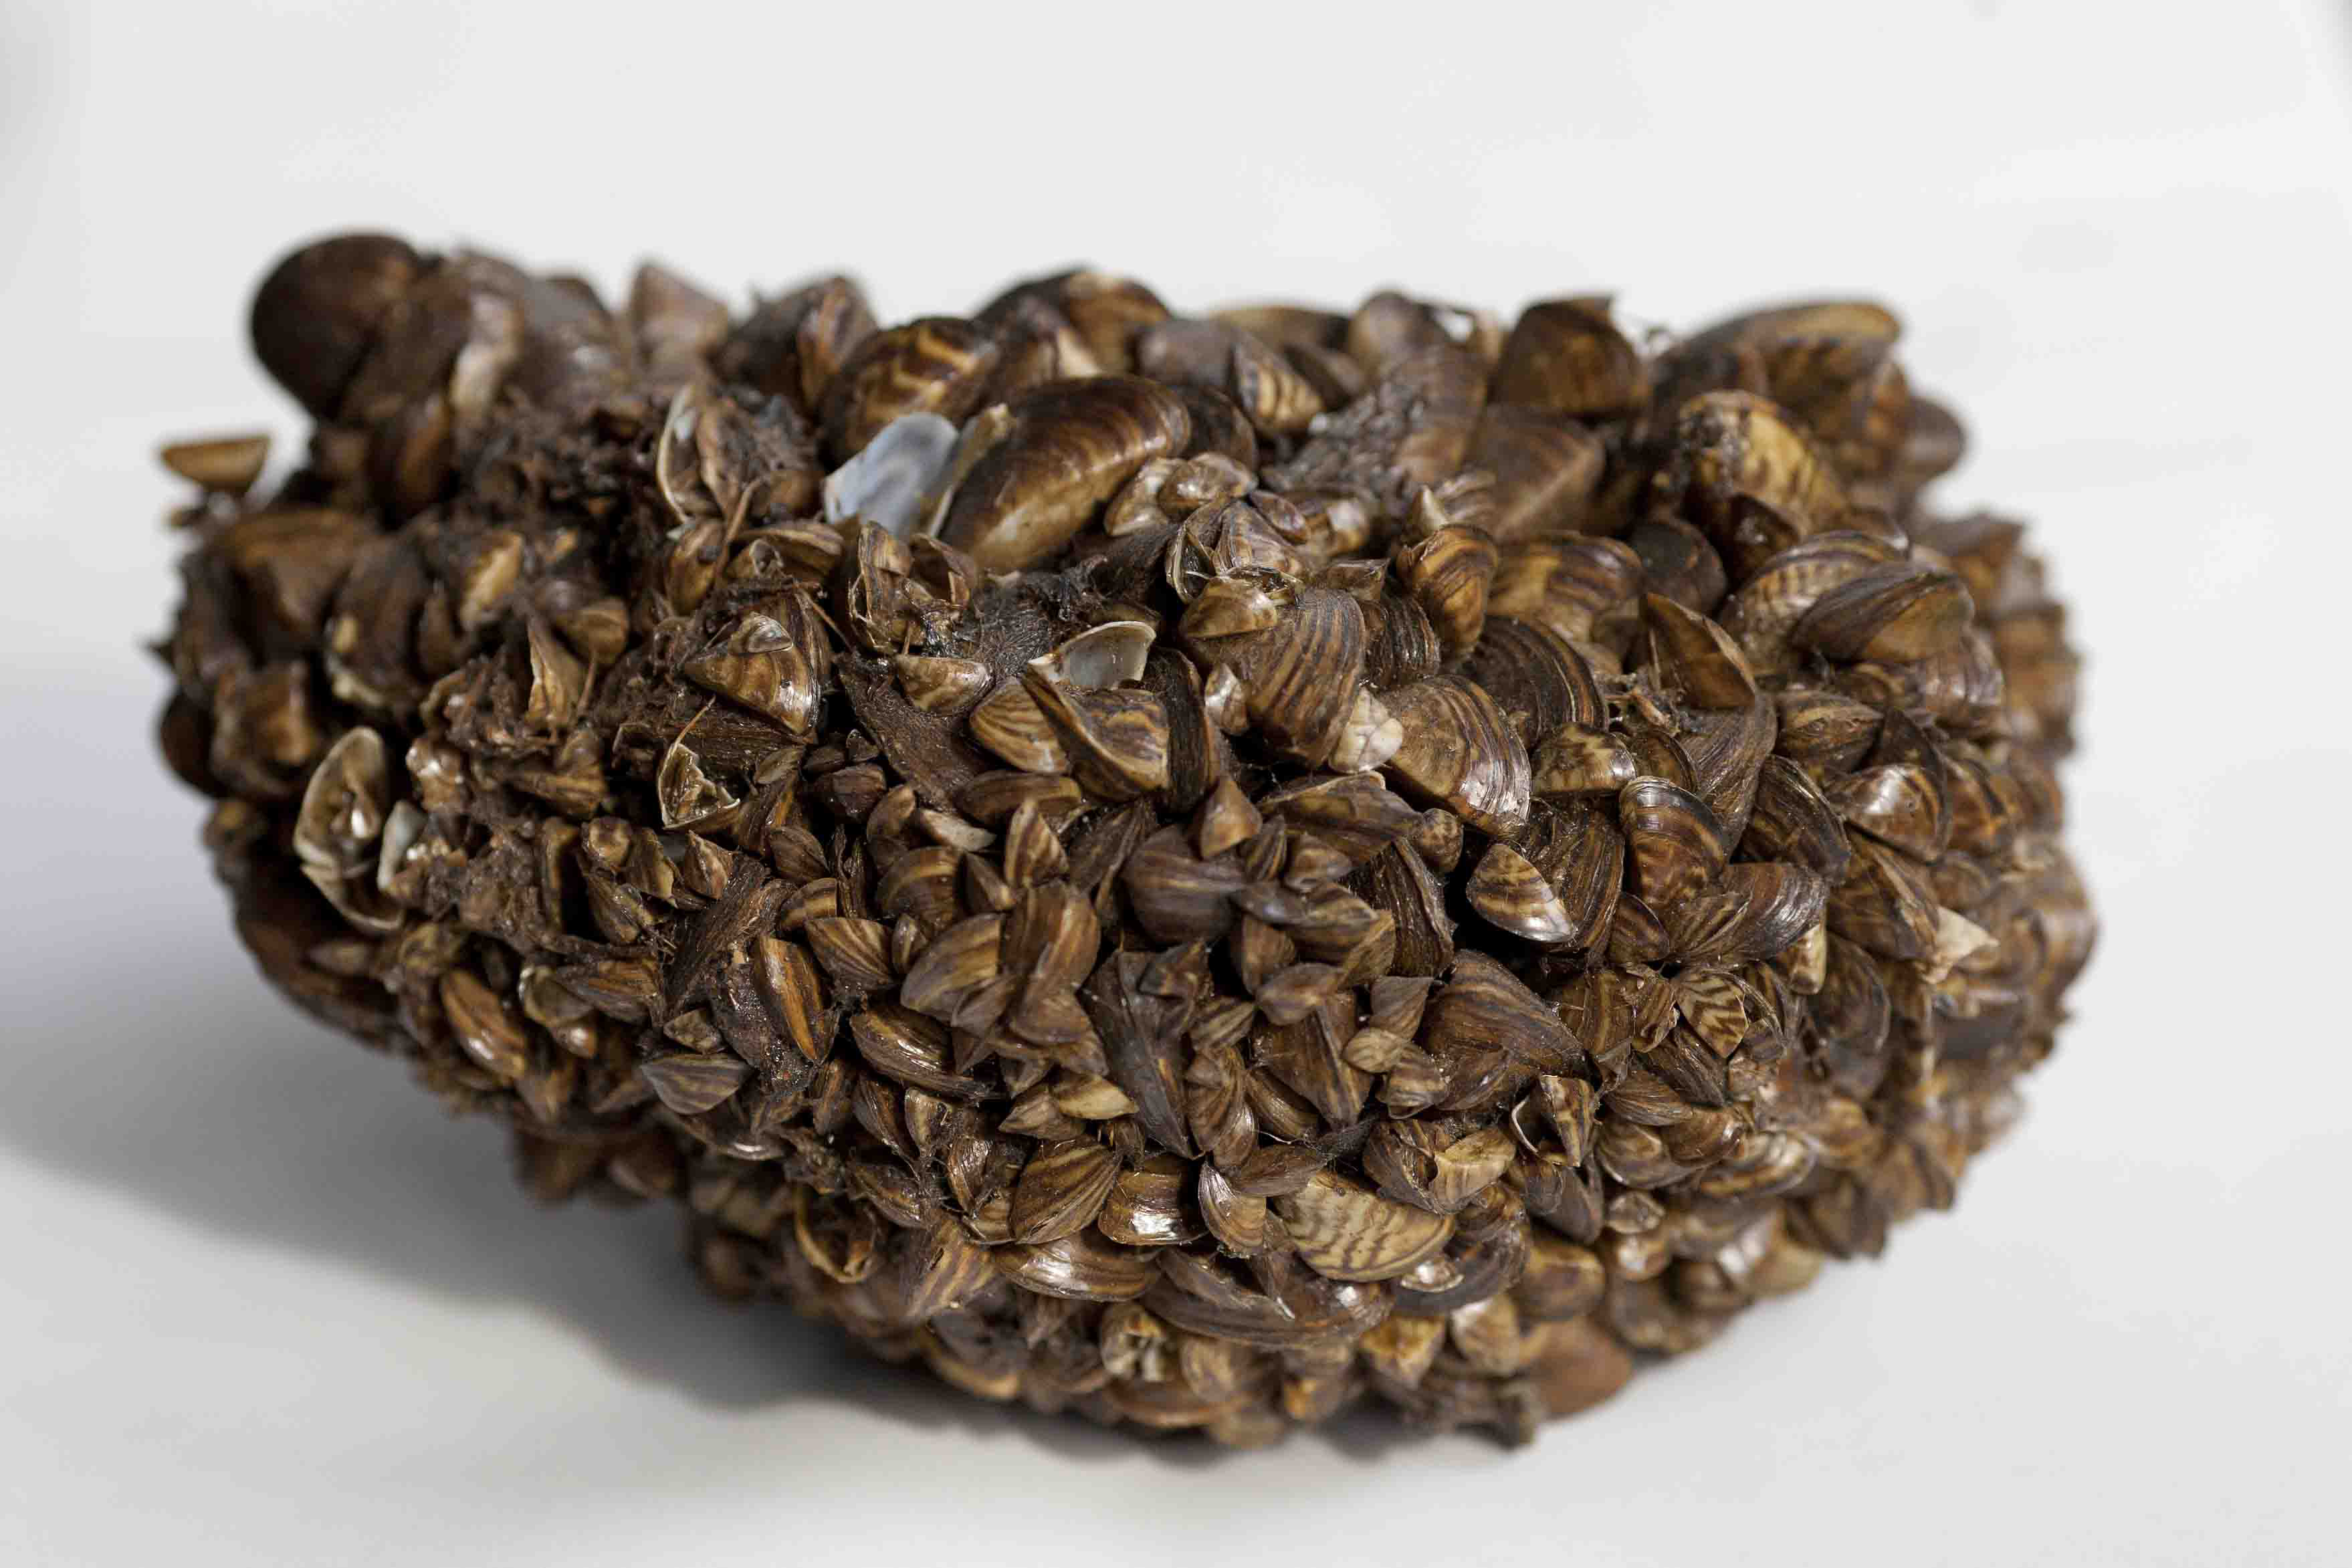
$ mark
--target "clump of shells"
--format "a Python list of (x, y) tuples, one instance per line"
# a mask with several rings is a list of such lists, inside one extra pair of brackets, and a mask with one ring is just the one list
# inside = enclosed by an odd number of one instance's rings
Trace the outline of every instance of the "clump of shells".
[(1382, 292), (1349, 313), (1266, 305), (1185, 318), (1134, 280), (1079, 270), (1017, 285), (975, 313), (882, 327), (855, 283), (830, 277), (741, 313), (650, 265), (615, 308), (578, 280), (361, 234), (307, 246), (269, 274), (251, 318), (261, 361), (318, 422), (301, 465), (263, 497), (264, 443), (235, 437), (166, 450), (195, 486), (163, 748), (214, 807), (205, 832), (247, 944), (288, 996), (411, 1066), (448, 1105), (505, 1120), (531, 1194), (678, 1204), (701, 1277), (728, 1298), (778, 1297), (977, 1396), (1257, 1445), (1373, 1395), (1419, 1422), (1524, 1437), (1841, 1259), (1877, 1254), (1895, 1221), (1951, 1204), (1965, 1166), (2017, 1116), (2016, 1077), (2045, 1056), (2094, 927), (2058, 832), (2075, 660), (2018, 523), (1927, 511), (1919, 492), (1961, 453), (1954, 417), (1908, 386), (1888, 312), (1849, 301), (1759, 310), (1685, 338), (1631, 338), (1599, 297), (1538, 303), (1507, 326), (1480, 311)]

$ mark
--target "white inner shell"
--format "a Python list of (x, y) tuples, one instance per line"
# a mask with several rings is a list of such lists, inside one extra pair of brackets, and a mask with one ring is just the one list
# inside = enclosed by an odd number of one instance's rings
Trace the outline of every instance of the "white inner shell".
[(937, 414), (920, 413), (903, 415), (884, 427), (866, 446), (826, 478), (823, 489), (825, 519), (835, 523), (857, 516), (901, 538), (908, 538), (947, 470), (958, 439), (957, 426)]

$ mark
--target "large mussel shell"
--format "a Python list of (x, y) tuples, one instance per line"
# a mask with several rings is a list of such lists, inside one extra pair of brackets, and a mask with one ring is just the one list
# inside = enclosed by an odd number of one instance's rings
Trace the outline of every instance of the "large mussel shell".
[(1579, 926), (1561, 896), (1533, 864), (1509, 845), (1492, 843), (1467, 882), (1464, 894), (1474, 909), (1492, 925), (1530, 941), (1545, 945), (1567, 944), (1579, 936)]
[(1715, 614), (1727, 591), (1728, 580), (1721, 556), (1703, 532), (1676, 516), (1661, 513), (1639, 519), (1624, 535), (1624, 542), (1641, 559), (1646, 583), (1654, 594), (1662, 595), (1703, 616)]
[(429, 263), (411, 246), (394, 236), (355, 233), (315, 242), (292, 252), (274, 267), (257, 291), (250, 315), (250, 337), (263, 367), (317, 419), (332, 419), (384, 320)]
[(1938, 922), (1933, 892), (1918, 864), (1896, 851), (1863, 838), (1853, 842), (1853, 854), (1846, 876), (1829, 898), (1828, 915), (1831, 931), (1879, 956), (1898, 961), (1926, 959), (1935, 949)]
[(1456, 658), (1477, 644), (1486, 616), (1489, 584), (1499, 557), (1496, 543), (1482, 528), (1457, 525), (1440, 528), (1428, 537), (1398, 550), (1392, 559), (1393, 578), (1425, 612), (1446, 659)]
[(1745, 314), (1693, 336), (1671, 352), (1662, 371), (1671, 392), (1685, 397), (1706, 386), (1751, 386), (1783, 405), (1849, 476), (1875, 476), (1897, 462), (1910, 428), (1910, 392), (1892, 353), (1901, 325), (1893, 313), (1872, 302), (1835, 300), (1780, 307)]
[(1217, 657), (1232, 664), (1244, 685), (1249, 716), (1267, 744), (1311, 767), (1323, 764), (1340, 743), (1362, 675), (1365, 655), (1365, 623), (1360, 606), (1352, 597), (1331, 589), (1300, 588), (1288, 612), (1270, 629), (1252, 634), (1229, 654), (1220, 646)]
[(1341, 346), (1353, 360), (1377, 377), (1416, 353), (1453, 347), (1454, 340), (1435, 311), (1427, 304), (1393, 290), (1383, 290), (1368, 297), (1349, 319)]
[[(1421, 605), (1408, 596), (1391, 591), (1359, 601), (1366, 630), (1364, 679), (1378, 691), (1410, 684), (1435, 674), (1444, 657), (1437, 632)], [(1493, 622), (1488, 622), (1484, 635), (1493, 636)]]
[(1534, 303), (1523, 312), (1506, 340), (1495, 373), (1491, 396), (1496, 403), (1522, 404), (1551, 413), (1587, 419), (1619, 415), (1642, 407), (1649, 394), (1649, 374), (1641, 354), (1611, 320), (1607, 298), (1581, 297)]
[(1938, 775), (1916, 762), (1870, 767), (1832, 782), (1825, 796), (1842, 819), (1853, 827), (1923, 862), (1933, 862), (1942, 852), (1949, 836), (1950, 818)]
[(1301, 1260), (1319, 1274), (1336, 1281), (1366, 1282), (1398, 1279), (1442, 1249), (1454, 1230), (1454, 1219), (1401, 1204), (1336, 1174), (1318, 1171), (1300, 1191), (1272, 1201)]
[(955, 491), (941, 528), (946, 542), (965, 551), (985, 570), (1004, 571), (1038, 564), (1062, 549), (1149, 458), (1180, 454), (1191, 429), (1181, 399), (1159, 383), (1131, 377), (1101, 377), (1038, 387), (1011, 404), (1013, 425), (1004, 439), (983, 456)]
[(1648, 666), (1662, 690), (1698, 707), (1716, 710), (1746, 709), (1757, 700), (1759, 687), (1746, 657), (1723, 627), (1683, 604), (1655, 592), (1643, 596), (1643, 618), (1652, 639)]
[(1693, 786), (1717, 814), (1727, 836), (1736, 840), (1745, 830), (1758, 788), (1759, 769), (1772, 749), (1777, 735), (1777, 713), (1769, 698), (1759, 695), (1743, 708), (1704, 710), (1688, 717), (1679, 741), (1691, 767)]
[(1777, 692), (1773, 698), (1779, 717), (1776, 744), (1779, 754), (1819, 777), (1844, 772), (1864, 757), (1874, 744), (1883, 722), (1880, 710), (1840, 694), (1797, 686)]

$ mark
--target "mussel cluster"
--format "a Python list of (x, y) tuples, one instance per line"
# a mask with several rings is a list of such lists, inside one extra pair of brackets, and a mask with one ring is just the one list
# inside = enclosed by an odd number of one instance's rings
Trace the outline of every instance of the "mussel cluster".
[(1139, 282), (1084, 270), (1019, 284), (974, 314), (881, 327), (855, 283), (831, 277), (739, 314), (653, 266), (614, 309), (580, 280), (355, 235), (299, 249), (262, 284), (251, 324), (261, 361), (317, 420), (305, 461), (264, 499), (258, 440), (195, 441), (165, 455), (195, 485), (163, 747), (214, 807), (205, 832), (247, 943), (274, 982), (316, 1015), (404, 1059), (442, 1101), (508, 1122), (530, 1193), (677, 1203), (701, 1277), (726, 1297), (777, 1296), (974, 1394), (1255, 1445), (1372, 1394), (1431, 1426), (1485, 1425), (1510, 1437), (1613, 1393), (1643, 1353), (1677, 1353), (1953, 1195), (1965, 1166), (2016, 1116), (2015, 1078), (2045, 1056), (2094, 927), (2058, 834), (2075, 662), (2018, 523), (1924, 510), (1920, 488), (1958, 458), (1960, 429), (1896, 364), (1895, 318), (1865, 302), (1766, 308), (1685, 338), (1630, 339), (1599, 297), (1538, 303), (1507, 328), (1482, 312), (1381, 292), (1350, 313), (1273, 305), (1181, 317)]

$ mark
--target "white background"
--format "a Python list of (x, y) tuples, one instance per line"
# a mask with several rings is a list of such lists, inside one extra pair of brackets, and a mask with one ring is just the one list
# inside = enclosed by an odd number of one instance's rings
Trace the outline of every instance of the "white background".
[[(631, 6), (0, 4), (0, 1560), (13, 1563), (1051, 1562), (1642, 1563), (2343, 1563), (2352, 1388), (2347, 1295), (2347, 579), (2352, 577), (2352, 37), (2335, 6), (1945, 3), (1471, 7), (957, 6)], [(646, 249), (731, 292), (846, 264), (890, 317), (971, 307), (1007, 277), (1081, 258), (1144, 275), (1181, 307), (1266, 293), (1350, 299), (1384, 282), (1495, 304), (1611, 287), (1635, 319), (1688, 325), (1757, 298), (1868, 289), (1906, 310), (1914, 377), (1969, 412), (1977, 444), (1945, 497), (2032, 515), (2092, 653), (2074, 829), (2106, 932), (2025, 1126), (1879, 1264), (1848, 1267), (1515, 1455), (1467, 1436), (1402, 1444), (1377, 1419), (1237, 1459), (998, 1409), (857, 1362), (782, 1310), (729, 1312), (697, 1295), (663, 1215), (530, 1211), (488, 1128), (448, 1123), (391, 1067), (323, 1034), (267, 995), (235, 944), (194, 840), (202, 804), (167, 781), (149, 739), (164, 675), (141, 651), (172, 598), (162, 437), (295, 421), (242, 346), (250, 282), (294, 238), (354, 224), (490, 245), (617, 284)]]

